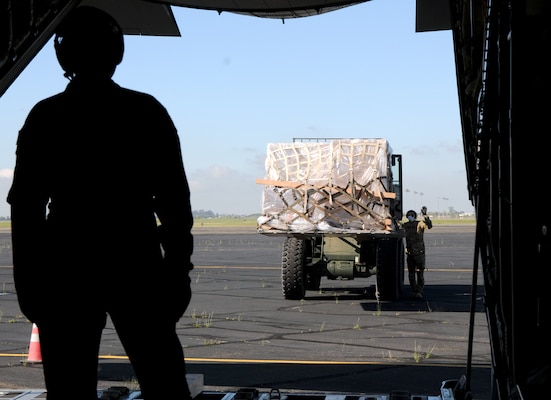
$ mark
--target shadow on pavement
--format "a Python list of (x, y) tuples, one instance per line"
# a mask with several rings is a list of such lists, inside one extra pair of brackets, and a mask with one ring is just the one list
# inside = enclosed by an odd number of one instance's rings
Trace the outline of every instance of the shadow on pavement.
[[(446, 284), (428, 285), (425, 286), (425, 294), (424, 298), (420, 299), (413, 298), (409, 288), (405, 288), (399, 300), (392, 302), (387, 301), (377, 302), (375, 295), (375, 287), (325, 287), (313, 295), (307, 293), (304, 299), (315, 301), (326, 301), (334, 302), (336, 297), (341, 301), (367, 300), (360, 305), (366, 311), (419, 311), (420, 308), (426, 311), (451, 312), (470, 312), (471, 306), (471, 285), (463, 284)], [(480, 300), (484, 292), (483, 285), (478, 285), (476, 294), (477, 298), (475, 312), (484, 312), (483, 304)]]
[[(363, 393), (368, 394), (386, 394), (398, 390), (408, 391), (412, 395), (439, 395), (442, 381), (457, 379), (466, 374), (466, 368), (462, 366), (354, 364), (295, 364), (273, 363), (188, 363), (188, 374), (203, 374), (205, 390), (236, 390), (240, 388), (274, 389), (294, 391)], [(486, 367), (473, 367), (471, 374), (471, 387), (474, 399), (490, 399), (491, 368)], [(100, 363), (100, 379), (104, 381), (133, 380), (133, 370), (128, 362), (111, 362)]]

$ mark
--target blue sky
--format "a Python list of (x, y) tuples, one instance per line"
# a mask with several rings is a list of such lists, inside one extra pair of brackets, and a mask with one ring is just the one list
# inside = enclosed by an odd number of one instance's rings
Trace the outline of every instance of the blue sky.
[[(228, 214), (261, 213), (263, 187), (255, 181), (263, 177), (267, 143), (290, 142), (297, 137), (387, 138), (395, 154), (403, 154), (404, 172), (405, 208), (418, 210), (424, 204), (433, 212), (453, 208), (457, 211), (474, 211), (468, 195), (460, 122), (451, 31), (415, 33), (415, 2), (411, 0), (374, 0), (318, 16), (280, 21), (233, 14), (173, 7), (182, 37), (125, 36), (125, 56), (113, 79), (122, 86), (152, 94), (168, 109), (180, 134), (185, 167), (191, 187), (193, 208)], [(63, 90), (68, 82), (58, 64), (50, 41), (0, 99), (0, 216), (9, 216), (9, 205), (4, 201), (12, 180), (17, 134), (32, 106), (40, 100)]]

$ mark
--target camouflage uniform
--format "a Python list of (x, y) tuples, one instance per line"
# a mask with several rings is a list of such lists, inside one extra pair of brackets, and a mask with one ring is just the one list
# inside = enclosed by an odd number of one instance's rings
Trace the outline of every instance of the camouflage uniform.
[(406, 222), (403, 224), (406, 234), (406, 249), (408, 272), (408, 276), (410, 284), (414, 297), (422, 297), (424, 286), (425, 252), (424, 235), (424, 230), (432, 228), (432, 222), (428, 215), (423, 215), (423, 220), (415, 220), (411, 222)]

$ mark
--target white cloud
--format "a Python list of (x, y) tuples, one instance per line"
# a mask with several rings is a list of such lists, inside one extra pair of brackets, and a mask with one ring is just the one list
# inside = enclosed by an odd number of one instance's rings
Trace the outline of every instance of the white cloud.
[(6, 178), (10, 179), (13, 178), (13, 169), (7, 168), (3, 168), (5, 169), (0, 169), (0, 178)]
[(245, 173), (236, 170), (228, 166), (220, 165), (212, 165), (205, 169), (200, 169), (187, 172), (191, 192), (192, 210), (210, 210), (219, 214), (226, 214), (247, 215), (261, 212), (263, 186), (255, 183), (257, 178), (262, 178), (264, 175), (253, 175), (257, 169), (253, 167)]
[(10, 215), (10, 207), (6, 200), (7, 198), (8, 192), (11, 185), (12, 180), (8, 179), (13, 175), (13, 171), (8, 169), (0, 170), (0, 216), (5, 217)]

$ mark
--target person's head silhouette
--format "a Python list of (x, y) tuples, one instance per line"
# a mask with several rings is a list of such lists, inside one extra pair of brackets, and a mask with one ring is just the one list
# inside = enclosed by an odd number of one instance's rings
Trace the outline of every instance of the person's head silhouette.
[(80, 6), (73, 10), (59, 26), (55, 33), (54, 45), (58, 61), (65, 72), (65, 76), (70, 79), (77, 75), (112, 76), (118, 64), (122, 61), (124, 50), (124, 42), (122, 29), (116, 20), (111, 16), (98, 8), (87, 6)]

